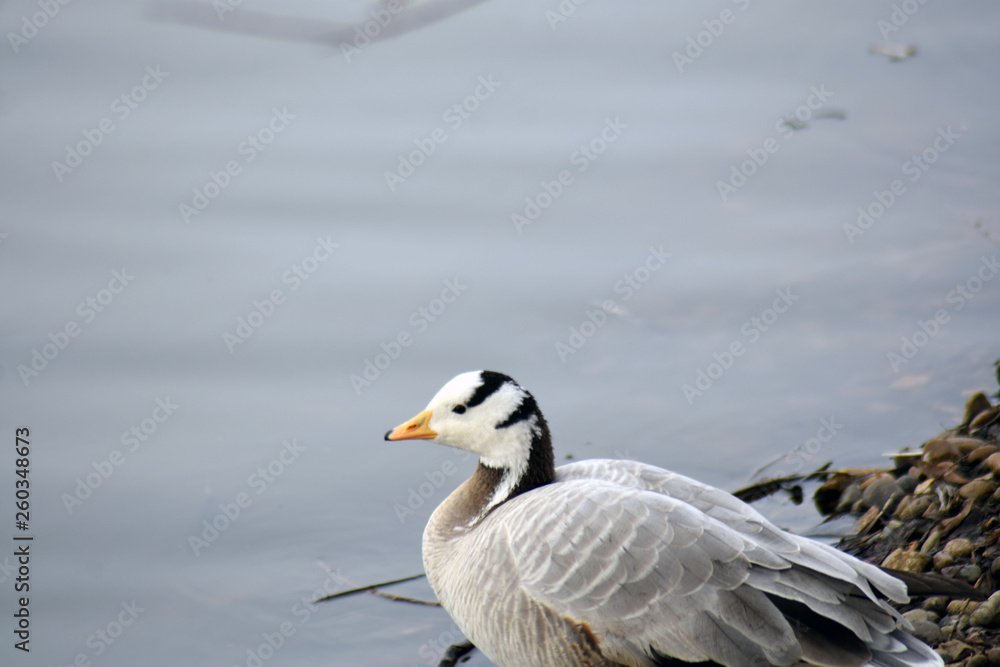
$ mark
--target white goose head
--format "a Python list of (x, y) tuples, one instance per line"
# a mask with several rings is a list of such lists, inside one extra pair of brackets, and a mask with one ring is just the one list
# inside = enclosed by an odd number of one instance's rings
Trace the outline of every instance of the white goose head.
[(554, 477), (554, 463), (548, 427), (532, 395), (508, 376), (497, 372), (482, 370), (460, 374), (444, 385), (432, 399), (425, 410), (385, 435), (385, 440), (427, 439), (480, 455), (480, 465), (476, 473), (489, 477), (481, 481), (492, 486), (490, 508), (518, 494), (551, 481)]

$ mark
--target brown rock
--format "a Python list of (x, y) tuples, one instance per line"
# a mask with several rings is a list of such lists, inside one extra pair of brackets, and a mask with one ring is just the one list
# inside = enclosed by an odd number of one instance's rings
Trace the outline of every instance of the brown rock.
[(971, 624), (983, 627), (995, 627), (1000, 625), (1000, 610), (997, 609), (987, 604), (983, 604), (972, 613), (970, 617)]
[(893, 496), (899, 497), (903, 495), (903, 491), (892, 475), (888, 474), (880, 474), (867, 482), (861, 486), (862, 492), (862, 499), (866, 505), (872, 507), (883, 508)]
[(960, 568), (957, 574), (958, 578), (963, 579), (974, 586), (982, 575), (982, 569), (978, 566), (971, 563)]
[(975, 464), (985, 459), (990, 455), (998, 451), (998, 448), (993, 445), (987, 444), (979, 447), (969, 454), (967, 460), (971, 463)]
[(930, 506), (933, 502), (933, 498), (926, 495), (924, 496), (908, 496), (903, 499), (897, 509), (896, 516), (905, 521), (911, 520), (921, 516)]
[(1000, 474), (1000, 452), (989, 455), (983, 462), (983, 465), (995, 475)]
[(952, 600), (947, 607), (947, 613), (956, 615), (965, 614), (970, 614), (976, 610), (980, 605), (980, 603), (976, 601), (958, 599), (960, 600)]
[(944, 650), (951, 656), (951, 660), (959, 660), (965, 657), (974, 651), (972, 647), (962, 641), (956, 640), (949, 640), (938, 647), (938, 651)]
[(955, 564), (955, 558), (950, 554), (943, 550), (933, 555), (933, 566), (936, 571), (940, 571), (944, 568)]
[[(864, 534), (878, 518), (881, 513), (881, 508), (877, 507), (869, 507), (867, 511), (859, 518), (855, 525), (855, 532), (858, 534)], [(859, 499), (858, 504), (863, 503)]]
[(975, 546), (968, 539), (962, 538), (957, 538), (949, 541), (942, 550), (956, 559), (968, 557), (972, 552)]
[(950, 640), (940, 645), (936, 650), (946, 662), (950, 662), (962, 659), (974, 651), (972, 647), (962, 641), (956, 640)]
[(943, 637), (942, 631), (936, 623), (926, 620), (911, 621), (913, 635), (928, 644), (934, 644), (940, 641)]
[(997, 488), (996, 484), (990, 481), (981, 479), (977, 479), (969, 482), (959, 489), (959, 495), (965, 498), (977, 501), (982, 498), (993, 493)]
[(989, 400), (983, 392), (978, 392), (969, 397), (965, 407), (963, 417), (961, 424), (962, 427), (968, 427), (975, 418), (985, 410), (989, 410), (992, 406)]
[(931, 557), (925, 554), (915, 551), (905, 551), (898, 547), (896, 550), (889, 554), (883, 562), (882, 566), (888, 568), (901, 570), (909, 572), (922, 572), (926, 571), (931, 562)]
[(955, 461), (959, 459), (961, 455), (957, 444), (943, 439), (934, 439), (925, 443), (923, 447), (923, 454), (922, 458), (925, 462), (932, 463), (936, 463), (942, 461)]
[(862, 494), (858, 484), (850, 484), (843, 492), (840, 496), (835, 509), (839, 512), (846, 512), (852, 507), (854, 503), (861, 499)]
[(996, 406), (981, 413), (970, 423), (969, 428), (972, 430), (976, 430), (983, 427), (987, 424), (991, 422), (999, 416), (1000, 416), (1000, 406)]
[(970, 622), (974, 625), (985, 627), (993, 627), (1000, 626), (1000, 591), (993, 593), (986, 602), (980, 603), (979, 607), (970, 615)]
[(946, 442), (955, 446), (960, 454), (967, 455), (985, 443), (981, 440), (976, 438), (953, 436), (945, 439)]
[(949, 598), (945, 596), (933, 596), (927, 598), (922, 605), (923, 609), (939, 614), (943, 614), (946, 610), (946, 608)]

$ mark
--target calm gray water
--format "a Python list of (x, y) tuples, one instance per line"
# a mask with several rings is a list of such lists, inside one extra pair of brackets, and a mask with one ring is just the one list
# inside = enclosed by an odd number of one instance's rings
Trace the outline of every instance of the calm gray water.
[[(629, 457), (665, 466), (732, 490), (747, 483), (754, 469), (777, 456), (773, 470), (882, 464), (881, 453), (917, 444), (956, 421), (970, 392), (994, 388), (991, 364), (1000, 354), (998, 102), (1000, 7), (995, 2), (931, 3), (851, 2), (584, 3), (563, 18), (557, 2), (420, 2), (393, 16), (378, 4), (246, 2), (217, 16), (211, 4), (71, 3), (40, 19), (39, 3), (19, 0), (0, 7), (6, 40), (0, 92), (0, 272), (4, 286), (0, 341), (4, 436), (12, 446), (17, 425), (31, 429), (30, 530), (14, 528), (14, 447), (3, 454), (2, 662), (19, 665), (433, 665), (456, 634), (445, 612), (362, 595), (312, 607), (316, 594), (420, 572), (420, 535), (428, 514), (471, 470), (475, 461), (431, 443), (384, 443), (382, 433), (419, 411), (443, 383), (461, 371), (487, 367), (509, 373), (534, 392), (553, 427), (558, 457)], [(14, 534), (31, 534), (30, 655), (14, 650)], [(868, 50), (883, 34), (919, 53), (898, 63)], [(777, 503), (767, 509), (781, 524), (808, 531), (818, 520)], [(368, 22), (376, 39), (353, 52), (337, 46)], [(430, 599), (425, 582), (392, 590)]]

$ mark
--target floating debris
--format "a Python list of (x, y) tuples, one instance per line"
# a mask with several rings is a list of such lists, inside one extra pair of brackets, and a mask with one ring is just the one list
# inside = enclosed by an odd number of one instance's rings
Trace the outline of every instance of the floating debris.
[(918, 52), (915, 46), (891, 42), (881, 42), (870, 45), (869, 53), (880, 55), (885, 55), (893, 62), (898, 62), (917, 55)]
[[(798, 118), (795, 114), (790, 113), (785, 115), (782, 121), (782, 126), (795, 131), (808, 127), (809, 121)], [(809, 120), (824, 119), (829, 119), (844, 120), (848, 117), (846, 111), (841, 109), (829, 109), (831, 110), (822, 111), (812, 114)]]

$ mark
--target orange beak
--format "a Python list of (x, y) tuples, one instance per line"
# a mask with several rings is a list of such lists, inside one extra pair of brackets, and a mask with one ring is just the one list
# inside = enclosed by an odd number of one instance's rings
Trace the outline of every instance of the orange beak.
[(410, 439), (434, 439), (439, 435), (428, 427), (432, 414), (431, 410), (424, 410), (413, 418), (385, 434), (385, 440), (390, 441)]

